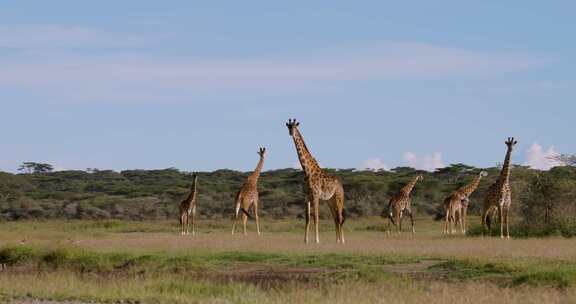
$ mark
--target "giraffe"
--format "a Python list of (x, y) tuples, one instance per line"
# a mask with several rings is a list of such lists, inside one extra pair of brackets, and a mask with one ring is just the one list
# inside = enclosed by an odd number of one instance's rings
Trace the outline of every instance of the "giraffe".
[(335, 225), (337, 243), (344, 243), (343, 224), (345, 220), (344, 199), (344, 192), (342, 184), (339, 179), (334, 176), (326, 174), (321, 168), (308, 149), (299, 130), (300, 123), (294, 119), (290, 119), (286, 125), (289, 131), (289, 135), (293, 138), (299, 160), (305, 174), (305, 183), (304, 187), (305, 197), (305, 217), (306, 221), (305, 230), (305, 243), (308, 243), (311, 214), (313, 212), (315, 228), (315, 242), (319, 244), (319, 207), (320, 201), (326, 201), (330, 209)]
[(242, 211), (243, 233), (247, 235), (246, 229), (247, 221), (250, 216), (248, 212), (252, 206), (254, 209), (254, 214), (258, 235), (261, 235), (259, 224), (258, 205), (259, 201), (257, 185), (258, 181), (264, 162), (266, 150), (265, 148), (260, 148), (258, 154), (260, 159), (253, 173), (248, 178), (236, 195), (235, 204), (235, 217), (232, 229), (232, 234), (234, 234), (236, 225), (240, 215), (240, 211)]
[(195, 236), (195, 222), (197, 194), (197, 174), (193, 173), (193, 180), (190, 193), (187, 198), (182, 201), (179, 208), (180, 214), (181, 235), (188, 235), (189, 231), (190, 221), (192, 225), (192, 235)]
[(415, 233), (413, 215), (411, 208), (411, 201), (410, 194), (417, 182), (423, 179), (423, 176), (420, 174), (413, 178), (410, 182), (400, 189), (400, 192), (394, 196), (389, 200), (388, 209), (388, 217), (389, 221), (388, 223), (387, 234), (390, 235), (391, 224), (394, 224), (398, 229), (399, 234), (402, 230), (402, 216), (404, 211), (406, 211), (411, 221), (412, 233)]
[(491, 234), (491, 218), (497, 210), (500, 220), (500, 237), (504, 239), (504, 225), (506, 228), (506, 238), (510, 238), (509, 231), (509, 214), (511, 202), (511, 189), (509, 181), (510, 177), (510, 162), (513, 149), (517, 142), (513, 137), (509, 137), (505, 142), (507, 147), (507, 151), (500, 175), (497, 181), (489, 187), (484, 201), (482, 215), (483, 236), (486, 232), (486, 227), (490, 236)]
[(470, 183), (456, 190), (444, 200), (445, 220), (443, 231), (444, 234), (453, 233), (452, 224), (453, 224), (455, 229), (456, 221), (458, 219), (462, 233), (466, 235), (467, 221), (467, 210), (470, 196), (479, 186), (481, 178), (487, 176), (487, 171), (481, 171)]

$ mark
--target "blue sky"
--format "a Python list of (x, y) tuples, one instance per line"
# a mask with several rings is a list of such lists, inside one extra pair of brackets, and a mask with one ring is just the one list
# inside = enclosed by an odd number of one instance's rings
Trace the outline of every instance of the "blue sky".
[(212, 170), (222, 168), (249, 170), (256, 166), (258, 146), (268, 147), (267, 169), (294, 167), (298, 161), (284, 122), (296, 117), (309, 147), (323, 166), (341, 168), (392, 167), (408, 165), (428, 170), (458, 162), (479, 166), (492, 166), (503, 160), (507, 135), (519, 138), (513, 162), (546, 169), (552, 165), (545, 157), (556, 152), (576, 153), (573, 122), (575, 103), (576, 3), (571, 1), (409, 1), (287, 1), (282, 3), (269, 1), (29, 1), (23, 0), (0, 4), (0, 95), (1, 111), (0, 170), (13, 171), (24, 161), (46, 161), (61, 169), (112, 169), (176, 167), (183, 170)]

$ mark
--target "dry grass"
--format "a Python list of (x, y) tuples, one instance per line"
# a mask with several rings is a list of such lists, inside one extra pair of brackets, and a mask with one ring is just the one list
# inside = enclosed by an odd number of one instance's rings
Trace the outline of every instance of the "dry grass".
[[(382, 219), (372, 218), (347, 222), (346, 245), (336, 244), (332, 225), (327, 219), (322, 222), (321, 244), (303, 244), (302, 221), (282, 221), (265, 223), (263, 236), (259, 237), (252, 231), (246, 236), (229, 234), (229, 221), (203, 221), (200, 225), (200, 234), (194, 237), (180, 237), (175, 222), (115, 222), (64, 221), (0, 223), (0, 246), (19, 246), (24, 239), (27, 246), (44, 250), (58, 248), (75, 248), (81, 251), (104, 253), (124, 253), (132, 255), (155, 254), (162, 256), (195, 255), (194, 259), (231, 254), (266, 254), (277, 255), (290, 262), (280, 265), (273, 259), (239, 264), (232, 259), (232, 264), (222, 264), (203, 276), (187, 273), (156, 272), (145, 276), (105, 276), (66, 269), (55, 271), (30, 271), (0, 272), (0, 300), (10, 301), (35, 299), (109, 302), (128, 299), (156, 303), (394, 303), (576, 303), (576, 290), (572, 284), (576, 271), (576, 240), (560, 238), (503, 240), (461, 236), (445, 237), (439, 233), (440, 223), (424, 219), (417, 219), (417, 233), (414, 237), (408, 233), (387, 238), (381, 228), (383, 224)], [(350, 271), (356, 275), (345, 275), (343, 280), (315, 280), (312, 285), (303, 280), (292, 280), (292, 270), (297, 269), (306, 279), (308, 274), (312, 276), (325, 270), (317, 265), (305, 265), (307, 255), (318, 259), (332, 259), (331, 271)], [(274, 285), (255, 284), (250, 277), (254, 273), (274, 273), (285, 275)], [(364, 257), (375, 260), (385, 256), (389, 261), (401, 261), (399, 265), (378, 264), (379, 269), (368, 263), (362, 264), (351, 257)], [(483, 270), (487, 264), (510, 271), (503, 280), (497, 274), (484, 277)], [(449, 265), (432, 272), (425, 271), (443, 261), (455, 261), (455, 265)], [(547, 281), (569, 282), (564, 288), (549, 287)], [(519, 280), (527, 276), (529, 284), (512, 285), (513, 280)], [(427, 263), (413, 264), (423, 258), (429, 259)], [(447, 272), (451, 267), (456, 267), (454, 276)], [(479, 263), (468, 268), (467, 263)], [(425, 272), (425, 276), (413, 275)]]
[[(102, 302), (115, 302), (122, 298), (127, 303), (139, 301), (146, 303), (332, 303), (465, 303), (524, 303), (573, 303), (576, 299), (576, 290), (564, 290), (541, 288), (502, 288), (494, 284), (483, 282), (451, 283), (441, 282), (413, 282), (406, 280), (389, 283), (353, 283), (329, 285), (313, 288), (303, 289), (297, 286), (290, 286), (284, 289), (263, 290), (250, 285), (233, 283), (223, 284), (216, 286), (208, 282), (192, 282), (180, 277), (169, 276), (160, 278), (141, 280), (137, 279), (103, 280), (88, 278), (80, 278), (76, 275), (64, 273), (45, 275), (22, 275), (7, 277), (0, 276), (0, 292), (9, 289), (13, 293), (24, 297), (57, 301), (71, 300), (81, 302), (95, 301)], [(30, 282), (47, 282), (36, 287), (30, 293)]]
[(302, 223), (295, 221), (281, 221), (274, 223), (267, 223), (267, 229), (260, 238), (252, 230), (247, 237), (240, 234), (232, 236), (228, 228), (228, 221), (218, 223), (206, 222), (214, 230), (201, 229), (196, 237), (180, 237), (177, 232), (177, 227), (174, 223), (160, 222), (147, 223), (143, 222), (119, 223), (120, 228), (111, 223), (110, 228), (96, 226), (92, 229), (91, 222), (51, 222), (5, 223), (0, 224), (0, 246), (17, 244), (24, 239), (27, 243), (41, 247), (60, 246), (75, 246), (100, 251), (157, 252), (210, 252), (243, 251), (298, 253), (332, 253), (414, 255), (434, 257), (475, 258), (549, 258), (572, 261), (576, 259), (576, 239), (554, 238), (538, 238), (503, 240), (496, 238), (467, 237), (457, 236), (445, 237), (439, 233), (440, 223), (424, 219), (418, 219), (420, 230), (414, 237), (408, 232), (388, 238), (383, 231), (371, 231), (363, 228), (384, 226), (381, 220), (375, 218), (362, 220), (347, 226), (345, 245), (336, 244), (332, 225), (328, 221), (324, 221), (322, 227), (327, 230), (321, 232), (321, 244), (303, 244)]

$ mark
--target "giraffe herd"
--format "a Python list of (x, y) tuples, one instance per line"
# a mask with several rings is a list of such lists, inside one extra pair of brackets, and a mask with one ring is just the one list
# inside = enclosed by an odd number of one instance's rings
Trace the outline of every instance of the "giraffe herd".
[[(338, 178), (323, 171), (307, 147), (299, 128), (300, 123), (290, 118), (286, 125), (294, 142), (299, 161), (304, 172), (305, 229), (304, 242), (309, 243), (309, 230), (312, 218), (314, 224), (315, 242), (319, 244), (319, 222), (320, 214), (319, 209), (320, 201), (326, 202), (331, 212), (335, 227), (337, 243), (345, 243), (343, 227), (346, 215), (344, 207), (344, 190), (341, 182)], [(513, 147), (518, 143), (512, 136), (505, 141), (507, 151), (499, 178), (489, 188), (484, 201), (482, 211), (482, 222), (483, 234), (491, 235), (492, 221), (497, 212), (500, 224), (500, 238), (510, 238), (509, 231), (509, 213), (511, 202), (510, 171), (510, 161)], [(442, 205), (444, 213), (443, 234), (452, 234), (456, 232), (456, 226), (458, 222), (462, 234), (466, 234), (467, 222), (467, 210), (471, 194), (478, 188), (481, 178), (487, 176), (487, 171), (481, 171), (470, 183), (458, 189), (445, 198)], [(259, 204), (258, 193), (258, 180), (263, 167), (266, 151), (264, 147), (257, 152), (260, 158), (256, 168), (239, 190), (235, 198), (235, 211), (232, 230), (234, 235), (238, 219), (242, 218), (244, 236), (246, 234), (246, 226), (252, 208), (257, 229), (257, 233), (261, 236), (258, 211)], [(417, 182), (423, 180), (423, 175), (417, 174), (398, 193), (390, 198), (387, 208), (383, 212), (383, 217), (388, 218), (387, 234), (391, 235), (391, 225), (395, 226), (398, 233), (402, 232), (402, 220), (404, 213), (410, 218), (412, 234), (415, 233), (413, 214), (410, 195)], [(197, 188), (197, 175), (194, 174), (190, 195), (180, 203), (180, 213), (181, 235), (188, 235), (190, 223), (192, 224), (192, 235), (195, 235), (195, 223)]]

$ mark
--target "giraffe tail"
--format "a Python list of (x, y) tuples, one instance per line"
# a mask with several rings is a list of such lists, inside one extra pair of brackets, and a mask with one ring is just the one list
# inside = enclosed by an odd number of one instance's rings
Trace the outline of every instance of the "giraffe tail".
[(242, 201), (239, 193), (236, 200), (235, 217), (238, 218), (241, 210), (243, 214), (244, 214), (250, 219), (252, 219), (252, 217), (247, 210), (241, 207), (241, 203)]
[(247, 210), (243, 209), (245, 208), (240, 208), (241, 211), (250, 219), (252, 219), (252, 217)]
[(237, 195), (235, 209), (235, 218), (238, 218), (241, 207), (241, 202), (240, 197), (241, 196)]
[(390, 220), (393, 225), (396, 225), (396, 222), (395, 222), (393, 213), (390, 211), (388, 215), (389, 220)]
[(343, 225), (346, 219), (347, 215), (346, 209), (342, 209), (340, 216), (339, 214), (339, 219), (340, 225)]

